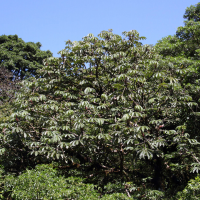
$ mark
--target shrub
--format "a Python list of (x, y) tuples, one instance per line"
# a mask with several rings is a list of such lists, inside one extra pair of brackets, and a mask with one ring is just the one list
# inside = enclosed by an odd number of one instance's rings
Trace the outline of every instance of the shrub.
[(31, 170), (28, 170), (24, 173), (16, 177), (10, 175), (5, 178), (4, 194), (10, 191), (10, 195), (13, 199), (22, 200), (29, 200), (44, 199), (48, 200), (53, 199), (57, 200), (66, 199), (98, 199), (98, 194), (94, 189), (94, 185), (90, 184), (84, 184), (82, 179), (73, 177), (65, 178), (63, 176), (59, 176), (56, 170), (57, 169), (53, 169), (52, 165), (37, 165), (35, 169)]

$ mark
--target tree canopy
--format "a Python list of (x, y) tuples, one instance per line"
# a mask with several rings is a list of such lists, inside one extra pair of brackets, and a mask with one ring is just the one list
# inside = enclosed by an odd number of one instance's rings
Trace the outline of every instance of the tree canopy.
[(20, 38), (16, 35), (4, 35), (0, 36), (0, 65), (5, 67), (10, 71), (12, 72), (15, 77), (20, 77), (21, 80), (28, 77), (37, 75), (36, 74), (37, 69), (42, 67), (42, 60), (53, 55), (52, 54), (48, 49), (48, 51), (44, 51), (40, 50), (41, 44), (42, 43), (36, 42), (38, 43), (30, 42), (25, 42)]

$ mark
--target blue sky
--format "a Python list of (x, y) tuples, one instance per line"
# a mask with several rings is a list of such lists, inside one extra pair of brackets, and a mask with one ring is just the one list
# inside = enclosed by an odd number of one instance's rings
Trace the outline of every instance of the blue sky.
[(70, 39), (71, 41), (78, 40), (90, 33), (92, 33), (96, 36), (103, 30), (113, 29), (113, 32), (120, 35), (123, 31), (136, 30), (143, 36), (147, 37), (147, 40), (143, 41), (144, 44), (154, 44), (163, 37), (175, 34), (176, 30), (178, 26), (183, 26), (183, 17), (186, 7), (197, 4), (200, 1), (194, 0), (113, 0), (101, 0), (97, 1), (93, 0), (1, 0), (0, 23), (0, 35), (11, 35), (16, 34), (26, 42), (41, 42), (42, 45), (41, 50), (49, 50), (57, 57), (57, 52), (65, 48), (65, 41)]

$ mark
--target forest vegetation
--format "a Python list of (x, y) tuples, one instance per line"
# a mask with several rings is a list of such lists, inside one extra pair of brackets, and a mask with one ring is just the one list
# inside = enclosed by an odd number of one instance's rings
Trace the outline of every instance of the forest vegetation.
[(40, 50), (41, 44), (32, 42), (26, 43), (16, 35), (0, 35), (0, 162), (1, 185), (0, 190), (0, 199), (56, 199), (156, 199), (200, 199), (200, 178), (199, 174), (200, 166), (200, 91), (200, 3), (187, 8), (184, 15), (184, 26), (178, 28), (175, 34), (165, 37), (158, 41), (156, 45), (143, 45), (141, 41), (145, 39), (135, 30), (123, 32), (123, 36), (114, 34), (112, 30), (103, 31), (96, 37), (92, 34), (87, 35), (80, 41), (67, 41), (65, 49), (60, 51), (60, 58), (52, 57), (52, 52)]

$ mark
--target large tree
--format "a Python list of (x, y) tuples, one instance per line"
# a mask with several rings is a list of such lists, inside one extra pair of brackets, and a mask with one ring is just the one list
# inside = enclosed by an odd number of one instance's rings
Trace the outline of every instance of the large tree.
[(168, 36), (159, 41), (156, 45), (156, 47), (160, 54), (164, 56), (171, 56), (176, 57), (178, 56), (194, 60), (199, 60), (199, 56), (200, 42), (199, 38), (200, 36), (200, 3), (196, 4), (198, 5), (188, 7), (183, 17), (187, 20), (184, 21), (184, 26), (180, 26), (177, 30), (175, 35), (171, 36)]
[(3, 131), (1, 143), (1, 159), (6, 158), (10, 163), (1, 162), (8, 167), (16, 168), (16, 164), (22, 167), (35, 161), (54, 160), (60, 162), (61, 166), (70, 169), (76, 168), (87, 180), (99, 185), (105, 193), (111, 193), (115, 191), (125, 192), (129, 196), (144, 198), (154, 197), (158, 199), (164, 196), (168, 197), (184, 187), (192, 176), (191, 172), (193, 163), (199, 164), (199, 158), (198, 143), (192, 130), (189, 129), (188, 116), (193, 116), (197, 105), (193, 100), (184, 84), (183, 75), (187, 76), (191, 72), (158, 55), (153, 48), (147, 45), (143, 46), (139, 41), (143, 38), (136, 31), (124, 32), (124, 38), (109, 31), (102, 31), (97, 38), (90, 34), (78, 42), (67, 41), (66, 49), (60, 52), (62, 58), (53, 58), (47, 59), (45, 65), (40, 71), (40, 78), (22, 81), (23, 90), (19, 93), (15, 103), (16, 112), (11, 115), (8, 123), (0, 124)]
[(41, 44), (42, 43), (25, 42), (20, 38), (16, 35), (3, 35), (1, 36), (0, 37), (0, 64), (12, 72), (15, 77), (20, 77), (21, 80), (25, 78), (27, 78), (31, 76), (35, 76), (37, 74), (36, 71), (37, 69), (42, 67), (43, 65), (43, 59), (47, 58), (52, 56), (52, 53), (48, 50), (49, 51), (44, 51), (40, 50)]

